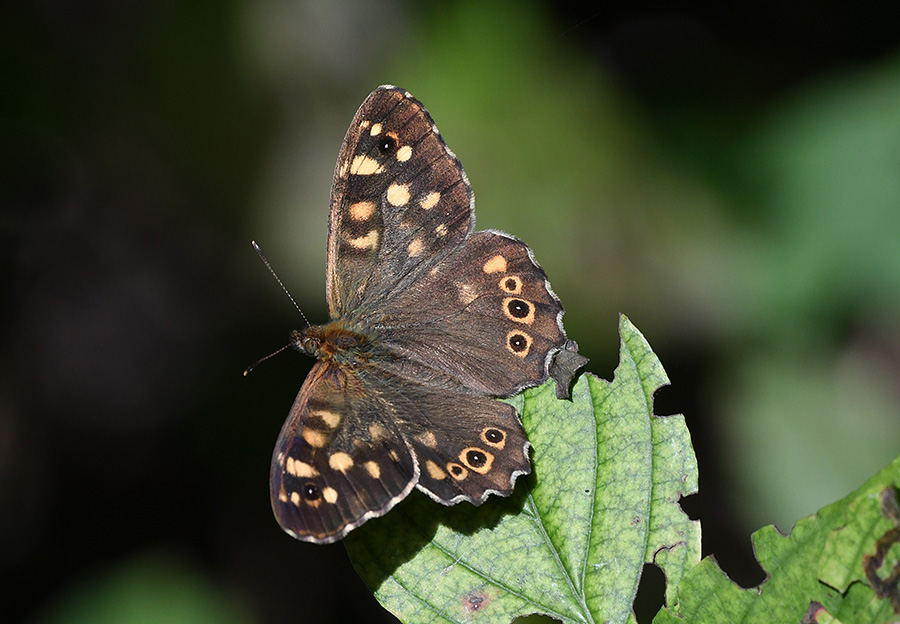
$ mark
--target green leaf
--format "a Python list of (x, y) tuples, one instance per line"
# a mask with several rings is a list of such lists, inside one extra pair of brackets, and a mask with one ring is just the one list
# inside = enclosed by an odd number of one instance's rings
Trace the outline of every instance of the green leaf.
[[(403, 621), (420, 623), (471, 622), (476, 611), (480, 622), (506, 623), (525, 614), (545, 614), (562, 622), (632, 622), (631, 606), (645, 561), (658, 563), (675, 587), (685, 570), (699, 560), (700, 523), (689, 520), (677, 504), (681, 496), (696, 491), (697, 469), (687, 430), (682, 416), (656, 417), (652, 409), (653, 392), (669, 382), (661, 365), (642, 336), (625, 317), (620, 318), (621, 354), (614, 381), (608, 382), (587, 373), (575, 384), (571, 401), (557, 399), (551, 382), (510, 400), (519, 410), (533, 447), (533, 474), (521, 479), (510, 498), (492, 497), (478, 508), (465, 503), (446, 509), (417, 492), (383, 518), (371, 521), (344, 540), (355, 567), (381, 603)], [(667, 601), (675, 608), (678, 596), (670, 589)]]
[[(815, 515), (798, 522), (789, 536), (782, 535), (771, 525), (753, 534), (754, 549), (761, 565), (768, 573), (768, 578), (757, 588), (743, 589), (732, 583), (710, 557), (688, 572), (680, 585), (681, 608), (677, 614), (663, 609), (654, 620), (654, 624), (740, 622), (744, 623), (801, 622), (832, 622), (876, 624), (898, 621), (890, 600), (892, 593), (900, 607), (900, 596), (897, 592), (897, 579), (884, 583), (892, 567), (900, 567), (900, 514), (897, 510), (896, 488), (900, 480), (899, 457), (854, 493), (822, 509)], [(885, 560), (879, 567), (870, 560), (880, 542), (884, 549)], [(883, 599), (877, 596), (872, 584), (882, 585)]]

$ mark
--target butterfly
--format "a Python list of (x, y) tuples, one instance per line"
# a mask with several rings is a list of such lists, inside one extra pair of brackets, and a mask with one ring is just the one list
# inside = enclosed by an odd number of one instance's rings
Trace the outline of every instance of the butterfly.
[(317, 359), (301, 388), (280, 433), (271, 463), (270, 489), (273, 511), (282, 529), (300, 541), (332, 543), (373, 517), (384, 515), (415, 488), (446, 506), (465, 500), (478, 506), (489, 494), (510, 495), (518, 476), (530, 473), (529, 442), (515, 409), (494, 397), (506, 397), (547, 380), (552, 364), (565, 370), (552, 376), (567, 383), (585, 360), (567, 338), (562, 325), (563, 308), (528, 246), (510, 235), (490, 230), (475, 232), (474, 196), (463, 167), (444, 141), (424, 106), (403, 89), (383, 85), (370, 94), (356, 113), (340, 149), (332, 184), (327, 244), (326, 289), (330, 323), (291, 332), (290, 346)]

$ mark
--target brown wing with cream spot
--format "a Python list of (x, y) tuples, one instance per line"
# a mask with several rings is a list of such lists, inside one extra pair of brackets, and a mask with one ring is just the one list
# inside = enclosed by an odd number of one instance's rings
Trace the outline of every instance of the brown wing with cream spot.
[(443, 141), (426, 109), (408, 93), (395, 87), (379, 87), (362, 104), (349, 128), (340, 152), (333, 181), (329, 222), (326, 295), (332, 318), (344, 317), (363, 321), (370, 312), (377, 309), (384, 297), (405, 288), (461, 242), (474, 226), (472, 191), (461, 165)]
[(417, 479), (418, 467), (393, 418), (394, 408), (375, 393), (365, 390), (361, 381), (336, 363), (319, 361), (313, 367), (297, 397), (275, 447), (270, 476), (271, 501), (276, 518), (285, 531), (301, 540), (319, 543), (334, 542), (370, 518), (383, 515), (410, 492)]
[(527, 386), (533, 386), (547, 379), (550, 360), (567, 343), (562, 324), (563, 307), (549, 286), (544, 273), (525, 244), (510, 236), (498, 232), (484, 231), (473, 234), (453, 255), (448, 256), (411, 287), (385, 304), (378, 322), (380, 346), (395, 355), (386, 359), (384, 366), (401, 376), (418, 379), (424, 383), (445, 388), (457, 385), (476, 393), (494, 396), (508, 396)]

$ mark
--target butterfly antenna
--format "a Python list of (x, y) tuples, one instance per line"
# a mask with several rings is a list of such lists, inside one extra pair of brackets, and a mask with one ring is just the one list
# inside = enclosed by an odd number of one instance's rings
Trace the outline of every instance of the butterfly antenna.
[(245, 369), (243, 376), (245, 377), (257, 366), (264, 361), (269, 359), (287, 349), (292, 345), (288, 344), (269, 354), (259, 359)]
[[(274, 270), (258, 245), (255, 241), (251, 241), (254, 248), (257, 253), (274, 278), (293, 304), (309, 328), (311, 325), (307, 318), (291, 294), (280, 279)], [(251, 368), (260, 362), (278, 353), (288, 347), (283, 347), (283, 348), (255, 363)]]

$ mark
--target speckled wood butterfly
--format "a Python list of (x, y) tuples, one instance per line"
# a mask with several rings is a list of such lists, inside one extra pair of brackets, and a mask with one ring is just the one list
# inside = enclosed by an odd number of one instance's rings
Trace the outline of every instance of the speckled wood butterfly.
[(490, 494), (509, 495), (518, 476), (529, 473), (528, 440), (514, 408), (496, 400), (545, 381), (550, 373), (566, 385), (583, 361), (562, 327), (563, 308), (525, 243), (498, 231), (474, 231), (474, 197), (462, 165), (445, 144), (426, 109), (407, 92), (393, 86), (380, 86), (364, 101), (350, 125), (339, 154), (332, 186), (328, 234), (326, 286), (331, 323), (291, 332), (291, 346), (318, 359), (301, 388), (277, 441), (271, 468), (271, 503), (280, 526), (297, 539), (318, 543), (332, 543), (371, 518), (383, 515), (417, 487), (438, 502), (449, 506), (463, 500), (478, 505)]

